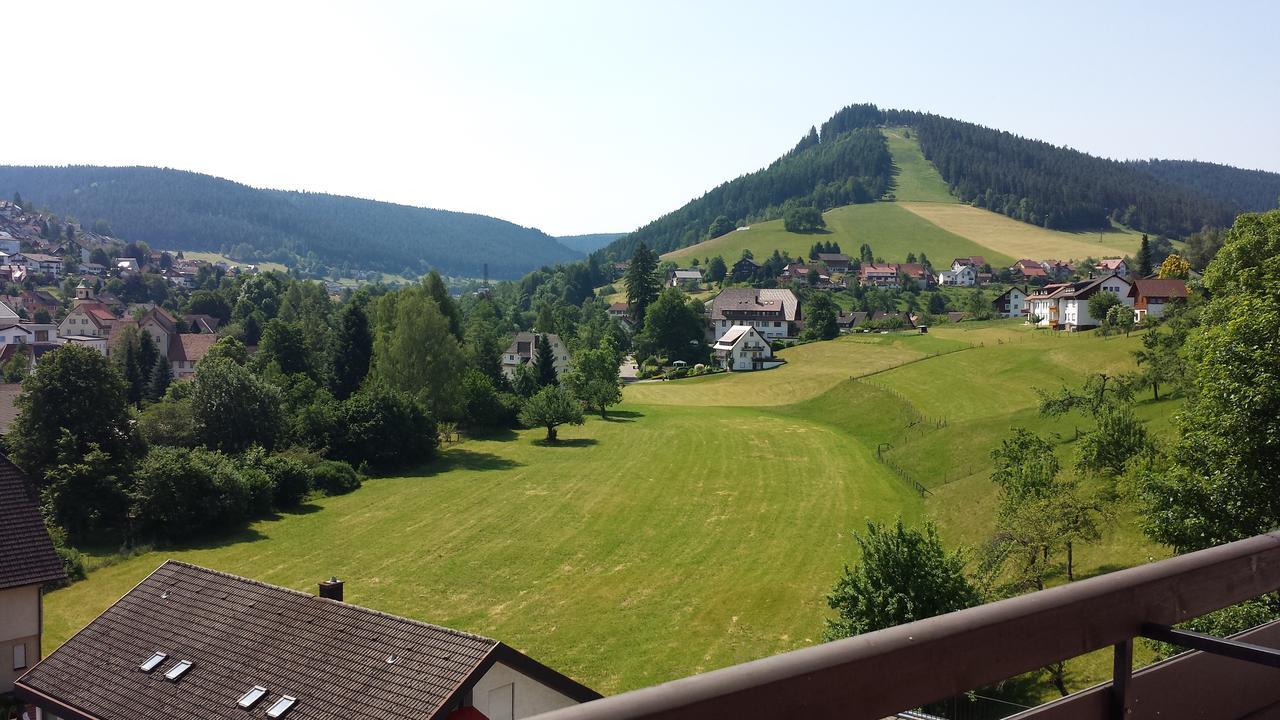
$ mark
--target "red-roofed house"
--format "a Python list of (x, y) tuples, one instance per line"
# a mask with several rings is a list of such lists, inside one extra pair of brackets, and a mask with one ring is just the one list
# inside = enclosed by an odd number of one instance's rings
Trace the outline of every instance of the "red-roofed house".
[(1015, 263), (1011, 269), (1015, 274), (1019, 274), (1023, 277), (1029, 280), (1038, 279), (1045, 279), (1049, 276), (1039, 262), (1029, 259), (1020, 259)]
[(891, 263), (886, 264), (864, 263), (859, 267), (859, 283), (864, 286), (889, 287), (899, 287), (898, 265)]
[(212, 346), (218, 339), (217, 335), (205, 333), (172, 334), (167, 353), (173, 379), (181, 379), (189, 377), (194, 374), (197, 364), (205, 357)]
[(1124, 258), (1106, 258), (1101, 260), (1097, 264), (1097, 268), (1104, 274), (1113, 274), (1126, 279), (1130, 273)]

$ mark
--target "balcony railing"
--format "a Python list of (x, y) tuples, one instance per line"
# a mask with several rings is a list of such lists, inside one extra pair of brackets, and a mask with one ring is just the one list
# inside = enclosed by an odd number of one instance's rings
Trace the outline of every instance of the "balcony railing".
[(1184, 644), (1211, 648), (1214, 652), (1192, 652), (1132, 673), (1132, 640), (1142, 636), (1164, 636), (1169, 626), (1280, 589), (1280, 532), (1268, 534), (941, 616), (733, 666), (541, 715), (538, 720), (687, 720), (711, 718), (828, 718), (876, 720), (932, 703), (1061, 661), (1105, 648), (1114, 648), (1115, 680), (1017, 715), (1034, 720), (1125, 718), (1280, 718), (1280, 653), (1267, 648), (1280, 647), (1280, 621), (1234, 637), (1261, 647), (1212, 639), (1187, 639)]

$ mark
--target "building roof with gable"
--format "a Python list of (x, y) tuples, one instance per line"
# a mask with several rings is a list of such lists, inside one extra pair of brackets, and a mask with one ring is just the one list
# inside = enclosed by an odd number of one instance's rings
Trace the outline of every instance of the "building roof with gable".
[(1114, 271), (1119, 268), (1122, 264), (1126, 264), (1124, 258), (1104, 258), (1098, 262), (1097, 267), (1112, 271)]
[(733, 319), (729, 316), (743, 313), (780, 313), (782, 319), (793, 322), (799, 319), (799, 304), (796, 295), (788, 289), (725, 288), (710, 303), (710, 320)]
[[(169, 560), (16, 682), (16, 693), (62, 718), (139, 718), (145, 720), (231, 718), (260, 720), (283, 695), (297, 699), (284, 716), (285, 720), (344, 720), (354, 717), (413, 718), (423, 720), (443, 717), (494, 664), (500, 662), (579, 702), (600, 698), (599, 694), (495, 640), (180, 562)], [(257, 685), (267, 692), (247, 709), (238, 706), (238, 700)], [(174, 681), (165, 674), (184, 659), (192, 665)], [(148, 673), (140, 665), (159, 652), (166, 656)]]
[(215, 334), (203, 333), (171, 334), (168, 353), (169, 362), (182, 361), (198, 363), (205, 357), (218, 338)]
[(0, 589), (60, 580), (65, 578), (64, 568), (46, 528), (39, 506), (37, 492), (31, 480), (5, 456), (0, 455)]
[(1134, 281), (1129, 293), (1130, 297), (1185, 299), (1189, 295), (1184, 280), (1169, 278), (1151, 278), (1149, 279), (1138, 279)]

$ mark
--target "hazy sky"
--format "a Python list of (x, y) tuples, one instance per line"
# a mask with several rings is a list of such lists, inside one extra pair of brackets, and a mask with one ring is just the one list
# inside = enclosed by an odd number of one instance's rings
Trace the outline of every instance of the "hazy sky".
[(931, 111), (1108, 156), (1194, 158), (1280, 172), (1280, 3), (1262, 2), (909, 2), (553, 2), (351, 2), (68, 2), (42, 0), (5, 4), (2, 52), (9, 82), (0, 114), (0, 164), (156, 165), (206, 172), (257, 186), (314, 190), (488, 214), (557, 234), (631, 230), (723, 181), (767, 164), (842, 105), (857, 102)]

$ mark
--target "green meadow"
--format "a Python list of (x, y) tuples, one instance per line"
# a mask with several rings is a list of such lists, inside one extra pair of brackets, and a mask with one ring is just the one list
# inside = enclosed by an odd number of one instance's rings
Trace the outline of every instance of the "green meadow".
[[(871, 521), (935, 519), (949, 544), (976, 546), (985, 539), (995, 498), (988, 474), (990, 448), (1016, 424), (1060, 435), (1063, 458), (1069, 464), (1075, 417), (1049, 421), (1036, 416), (1034, 388), (1081, 382), (1089, 371), (1130, 368), (1139, 337), (1054, 336), (1007, 321), (938, 327), (927, 334), (858, 335), (787, 349), (787, 364), (775, 370), (631, 385), (611, 418), (562, 429), (559, 446), (543, 446), (539, 430), (465, 441), (443, 451), (439, 459), (404, 476), (374, 478), (348, 496), (315, 499), (300, 511), (256, 522), (240, 533), (194, 545), (153, 550), (94, 569), (87, 580), (49, 594), (45, 600), (46, 648), (54, 648), (169, 557), (307, 591), (332, 574), (344, 579), (352, 603), (498, 638), (608, 694), (817, 643), (828, 611), (824, 598), (844, 564), (857, 561), (852, 533)], [(1123, 506), (1101, 542), (1077, 550), (1077, 572), (1085, 577), (1166, 554), (1136, 532), (1131, 509)], [(1073, 688), (1104, 678), (1108, 668), (1095, 657), (1072, 663)], [(1141, 413), (1156, 433), (1165, 433), (1175, 401), (1143, 404)], [(923, 499), (899, 476), (902, 471), (931, 489)]]

